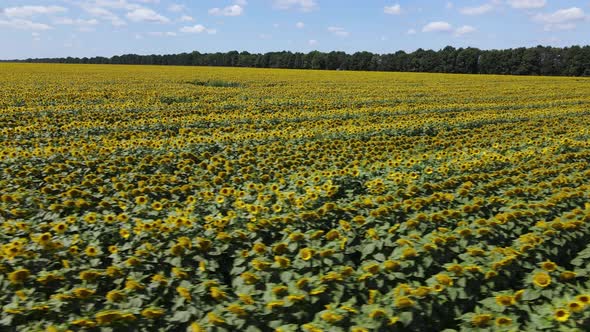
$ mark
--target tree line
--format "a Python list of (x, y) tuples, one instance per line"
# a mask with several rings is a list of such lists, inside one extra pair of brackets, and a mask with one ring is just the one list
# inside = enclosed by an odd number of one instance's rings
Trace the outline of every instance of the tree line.
[(110, 57), (56, 58), (42, 58), (19, 60), (23, 62), (46, 63), (126, 64), (149, 65), (216, 66), (333, 70), (395, 71), (410, 72), (461, 73), (566, 76), (590, 76), (590, 46), (574, 46), (561, 48), (544, 46), (498, 50), (482, 50), (475, 48), (457, 48), (449, 46), (437, 51), (420, 49), (410, 53), (399, 51), (388, 54), (377, 54), (365, 51), (349, 54), (339, 51), (326, 52), (314, 51), (307, 53), (284, 51), (279, 52), (255, 53), (233, 51), (212, 53), (201, 53), (197, 51), (189, 53), (158, 55), (147, 55), (127, 54)]

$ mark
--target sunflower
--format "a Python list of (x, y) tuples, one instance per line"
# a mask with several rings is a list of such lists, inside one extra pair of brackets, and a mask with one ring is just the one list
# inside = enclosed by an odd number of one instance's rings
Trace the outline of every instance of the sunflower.
[(314, 254), (314, 250), (310, 248), (304, 248), (300, 250), (299, 253), (300, 258), (306, 261), (310, 260), (313, 256)]
[(176, 289), (179, 295), (184, 298), (188, 301), (192, 301), (192, 297), (189, 289), (188, 288), (179, 286)]
[(499, 295), (495, 297), (496, 301), (497, 304), (501, 306), (510, 306), (515, 304), (515, 302), (516, 302), (514, 297), (509, 295)]
[(78, 319), (71, 321), (72, 326), (73, 325), (75, 325), (88, 328), (91, 328), (96, 326), (96, 322), (93, 321), (93, 320), (85, 318), (80, 318), (82, 319)]
[(385, 270), (390, 271), (395, 271), (399, 269), (400, 265), (400, 263), (396, 261), (391, 260), (387, 260), (383, 263)]
[(12, 284), (20, 284), (24, 282), (30, 275), (31, 274), (29, 270), (27, 269), (18, 269), (8, 274), (8, 278)]
[(275, 263), (280, 267), (282, 268), (286, 268), (290, 266), (290, 261), (287, 257), (281, 256), (275, 256), (274, 259)]
[(98, 249), (96, 247), (92, 246), (88, 246), (85, 250), (86, 255), (90, 257), (94, 257), (98, 255), (99, 253)]
[(471, 321), (472, 325), (476, 326), (477, 327), (483, 327), (488, 326), (493, 317), (491, 314), (477, 314), (472, 317)]
[(226, 298), (227, 296), (225, 292), (219, 288), (217, 287), (211, 287), (209, 291), (210, 292), (210, 296), (214, 299), (220, 301)]
[(541, 263), (541, 268), (546, 271), (551, 272), (556, 270), (557, 266), (557, 264), (551, 261), (546, 261)]
[(512, 319), (508, 317), (503, 316), (501, 317), (496, 318), (495, 322), (496, 326), (503, 327), (509, 326), (511, 325), (513, 321)]
[(341, 321), (344, 317), (344, 316), (330, 311), (326, 311), (321, 314), (320, 315), (320, 319), (329, 323), (335, 323)]
[(86, 299), (95, 294), (95, 291), (87, 288), (81, 287), (80, 288), (76, 288), (72, 290), (72, 293), (78, 298), (82, 299)]
[(448, 276), (449, 275), (443, 274), (437, 274), (435, 277), (436, 281), (440, 284), (446, 286), (452, 286), (453, 284), (453, 279)]
[(285, 302), (281, 300), (277, 300), (275, 301), (271, 301), (266, 304), (266, 307), (271, 310), (282, 307), (285, 305)]
[(578, 313), (584, 310), (585, 306), (586, 305), (582, 302), (578, 301), (572, 301), (567, 304), (567, 306), (568, 310), (575, 313)]
[(79, 273), (79, 278), (84, 281), (91, 282), (92, 282), (102, 275), (102, 273), (98, 271), (92, 270), (87, 270)]
[(156, 201), (151, 204), (151, 208), (156, 211), (161, 211), (163, 208), (163, 204), (160, 202)]
[(538, 272), (533, 276), (532, 280), (533, 284), (534, 284), (539, 287), (544, 288), (550, 285), (551, 283), (551, 279), (550, 275), (545, 272)]
[(588, 306), (590, 303), (590, 294), (584, 294), (576, 296), (576, 300), (582, 303), (586, 306)]
[(559, 308), (555, 310), (554, 315), (554, 319), (559, 322), (564, 322), (568, 320), (570, 316), (570, 312), (567, 310), (563, 308)]
[(148, 199), (146, 196), (139, 196), (135, 198), (135, 201), (137, 205), (143, 205), (147, 203)]
[(305, 299), (305, 295), (298, 294), (291, 294), (286, 297), (289, 301), (293, 302), (297, 302), (301, 301)]
[(105, 296), (108, 301), (113, 302), (118, 302), (122, 301), (125, 297), (125, 295), (123, 292), (116, 290), (111, 290)]
[(53, 229), (56, 233), (60, 234), (64, 233), (67, 229), (67, 224), (62, 222), (61, 223), (57, 223), (53, 225)]
[(45, 246), (47, 246), (51, 244), (52, 236), (52, 234), (47, 232), (42, 234), (37, 238), (37, 241), (40, 245)]
[(151, 319), (156, 319), (164, 315), (165, 312), (164, 309), (152, 307), (151, 308), (147, 308), (141, 311), (141, 315), (146, 318)]
[(574, 279), (577, 275), (576, 272), (570, 271), (565, 271), (560, 274), (559, 279), (562, 281), (566, 281)]
[(386, 311), (380, 308), (378, 308), (373, 310), (367, 315), (371, 318), (374, 319), (382, 317), (386, 317), (387, 315)]
[(122, 317), (122, 313), (117, 310), (104, 310), (95, 314), (95, 319), (97, 324), (100, 325), (108, 325), (112, 323), (121, 319)]
[(414, 306), (415, 304), (415, 302), (408, 297), (404, 296), (403, 296), (396, 298), (394, 304), (397, 308), (409, 308)]

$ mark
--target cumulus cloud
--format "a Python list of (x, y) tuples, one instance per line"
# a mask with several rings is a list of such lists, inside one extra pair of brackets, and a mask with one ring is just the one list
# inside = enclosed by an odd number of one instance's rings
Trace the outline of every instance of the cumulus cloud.
[(146, 8), (139, 8), (127, 13), (126, 17), (132, 21), (137, 22), (148, 22), (163, 23), (167, 23), (171, 20), (159, 14), (153, 10)]
[(273, 6), (278, 9), (284, 10), (291, 9), (297, 9), (302, 11), (307, 12), (311, 11), (317, 8), (318, 6), (315, 0), (273, 0)]
[(183, 22), (190, 22), (194, 20), (194, 18), (188, 15), (184, 15), (180, 17), (180, 21)]
[(466, 15), (479, 15), (484, 14), (493, 10), (494, 6), (490, 4), (483, 4), (483, 5), (472, 7), (467, 7), (460, 9), (460, 13)]
[(544, 24), (544, 30), (548, 31), (559, 30), (570, 30), (576, 28), (576, 22), (586, 19), (587, 17), (583, 10), (577, 7), (570, 7), (572, 8), (562, 9), (558, 10), (552, 13), (544, 14), (538, 14), (533, 17), (534, 21)]
[(185, 10), (185, 6), (180, 4), (170, 4), (172, 5), (168, 6), (168, 10), (172, 12), (179, 13)]
[(394, 4), (396, 5), (386, 6), (384, 8), (384, 13), (386, 14), (397, 15), (401, 14), (401, 6), (398, 4)]
[(212, 8), (207, 12), (211, 15), (222, 16), (238, 16), (242, 15), (244, 8), (240, 5), (236, 4), (234, 5), (229, 6), (222, 8)]
[(330, 26), (327, 30), (336, 36), (345, 37), (349, 36), (349, 32), (344, 29), (345, 28), (340, 27)]
[(158, 37), (170, 37), (177, 36), (177, 33), (175, 32), (148, 32), (148, 35)]
[(198, 25), (181, 27), (180, 32), (189, 33), (201, 33), (205, 32), (209, 34), (215, 34), (217, 30), (207, 28), (200, 24), (196, 24)]
[(313, 46), (317, 45), (320, 43), (317, 40), (313, 39), (309, 40), (308, 41), (308, 45)]
[(46, 24), (33, 22), (29, 20), (21, 19), (16, 19), (4, 20), (0, 19), (0, 27), (5, 27), (22, 30), (30, 30), (39, 31), (52, 29), (52, 27)]
[(60, 6), (22, 6), (18, 7), (10, 7), (3, 10), (4, 15), (8, 17), (21, 17), (19, 18), (30, 17), (36, 15), (43, 15), (60, 13), (68, 11), (66, 10), (68, 9)]
[(429, 23), (425, 25), (422, 29), (423, 32), (448, 32), (452, 31), (452, 25), (447, 22), (441, 21), (435, 21)]
[(546, 0), (507, 0), (508, 4), (513, 8), (520, 9), (532, 9), (543, 8), (546, 4)]
[(82, 9), (92, 16), (103, 20), (110, 21), (113, 26), (121, 26), (126, 24), (126, 22), (118, 16), (109, 10), (101, 7), (91, 6), (83, 6)]
[(100, 22), (99, 21), (95, 19), (87, 19), (89, 20), (81, 19), (63, 18), (59, 18), (53, 21), (54, 24), (63, 25), (78, 25), (82, 26), (87, 25), (96, 25)]
[(583, 20), (586, 16), (583, 10), (577, 7), (573, 7), (566, 9), (561, 9), (549, 14), (539, 14), (534, 16), (534, 20), (545, 23), (552, 24), (556, 24), (569, 22)]
[[(468, 25), (464, 25), (455, 29), (450, 23), (443, 21), (434, 21), (436, 22), (431, 22), (427, 24), (422, 28), (422, 32), (433, 32), (452, 33), (456, 36), (462, 36), (471, 33), (475, 32), (477, 30), (472, 26)], [(407, 34), (414, 34), (415, 30), (411, 29)]]
[(460, 36), (471, 33), (475, 32), (477, 30), (473, 27), (468, 25), (465, 25), (455, 29), (455, 35)]
[(298, 22), (295, 24), (296, 28), (301, 29), (305, 27), (305, 24), (302, 22)]

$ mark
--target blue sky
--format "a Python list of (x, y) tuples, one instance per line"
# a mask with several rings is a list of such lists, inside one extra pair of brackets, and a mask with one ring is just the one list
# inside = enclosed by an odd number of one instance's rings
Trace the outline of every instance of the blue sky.
[(255, 52), (262, 52), (286, 50), (308, 52), (312, 50), (328, 51), (337, 50), (352, 52), (364, 50), (380, 53), (389, 53), (399, 50), (412, 51), (418, 48), (437, 50), (447, 45), (458, 47), (470, 46), (487, 49), (542, 45), (562, 46), (590, 44), (590, 0), (511, 0), (397, 1), (367, 0), (363, 1), (341, 0), (47, 0), (0, 0), (0, 59), (12, 59), (33, 57), (90, 56), (109, 56), (126, 53), (159, 54), (197, 51), (212, 52), (233, 50)]

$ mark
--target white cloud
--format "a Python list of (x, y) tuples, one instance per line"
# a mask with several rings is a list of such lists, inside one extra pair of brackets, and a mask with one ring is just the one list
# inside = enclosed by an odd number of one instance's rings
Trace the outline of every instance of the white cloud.
[(473, 27), (468, 25), (465, 25), (455, 29), (455, 35), (460, 36), (470, 33), (472, 33), (476, 31), (477, 30)]
[(548, 24), (544, 26), (544, 30), (547, 31), (566, 30), (572, 30), (576, 28), (576, 24), (572, 23), (566, 23), (562, 24)]
[(122, 9), (130, 11), (132, 10), (144, 8), (146, 8), (142, 6), (137, 4), (130, 3), (126, 0), (94, 0), (92, 4), (90, 5), (98, 7), (103, 7), (115, 9)]
[(549, 14), (540, 14), (536, 15), (533, 19), (542, 23), (555, 24), (583, 20), (586, 16), (583, 10), (577, 7), (574, 7), (566, 9), (561, 9)]
[(414, 35), (418, 32), (414, 29), (409, 29), (407, 32), (408, 35)]
[(181, 12), (185, 10), (185, 6), (180, 4), (171, 4), (168, 8), (169, 11), (177, 13)]
[(67, 11), (67, 8), (62, 7), (58, 6), (22, 6), (18, 7), (13, 7), (7, 8), (3, 10), (4, 15), (8, 17), (28, 17), (36, 15), (43, 15), (61, 13)]
[(183, 22), (189, 22), (194, 21), (194, 18), (190, 16), (186, 15), (182, 15), (184, 16), (181, 16), (180, 21)]
[(127, 23), (118, 16), (112, 12), (106, 9), (101, 7), (91, 6), (83, 6), (82, 8), (89, 14), (94, 17), (104, 20), (110, 21), (113, 26), (121, 26)]
[(170, 20), (167, 18), (150, 9), (146, 8), (139, 8), (127, 13), (126, 17), (135, 22), (143, 22), (141, 21), (149, 22), (164, 23), (168, 23)]
[(384, 13), (386, 14), (397, 15), (401, 14), (401, 6), (398, 4), (390, 6), (385, 6), (384, 9)]
[(453, 2), (448, 1), (445, 6), (447, 9), (452, 9), (454, 6)]
[(165, 37), (169, 36), (170, 37), (177, 36), (177, 33), (175, 32), (148, 32), (148, 35), (158, 37)]
[(285, 10), (294, 8), (302, 11), (307, 12), (311, 11), (317, 8), (318, 6), (315, 0), (274, 0), (273, 4), (275, 8)]
[(243, 11), (243, 7), (237, 4), (234, 5), (225, 7), (223, 9), (219, 8), (213, 8), (208, 11), (209, 15), (224, 16), (238, 16), (242, 15)]
[(543, 0), (507, 0), (508, 4), (513, 8), (520, 9), (532, 9), (541, 8), (545, 6), (547, 1)]
[(87, 25), (96, 25), (100, 22), (99, 21), (95, 19), (91, 19), (87, 20), (83, 19), (62, 18), (57, 19), (53, 21), (54, 24), (63, 25), (78, 25), (82, 26)]
[(533, 17), (534, 21), (544, 24), (544, 31), (565, 30), (571, 30), (576, 28), (576, 22), (583, 20), (588, 18), (582, 9), (576, 7), (572, 7), (567, 9), (561, 9), (549, 14), (538, 14)]
[(3, 20), (0, 19), (0, 27), (6, 27), (15, 29), (26, 30), (32, 30), (39, 31), (52, 29), (52, 27), (46, 24), (33, 22), (28, 20), (21, 19), (17, 19)]
[(308, 41), (308, 45), (313, 46), (317, 45), (320, 43), (317, 40), (313, 39), (309, 40)]
[(41, 39), (41, 34), (37, 32), (32, 32), (31, 35), (32, 36), (34, 41), (40, 41)]
[(262, 39), (267, 40), (272, 38), (272, 35), (268, 34), (260, 34), (259, 33), (258, 38)]
[(493, 10), (494, 6), (490, 4), (482, 4), (484, 5), (473, 7), (467, 7), (460, 9), (460, 13), (466, 15), (479, 15), (484, 14)]
[(442, 21), (435, 21), (429, 23), (425, 25), (422, 29), (423, 32), (448, 32), (452, 31), (452, 27), (449, 23)]
[(198, 25), (181, 27), (180, 32), (189, 33), (201, 33), (205, 32), (209, 34), (215, 34), (217, 30), (213, 29), (209, 29), (204, 26), (200, 24), (196, 24)]
[(245, 0), (235, 0), (234, 3), (238, 5), (243, 6), (247, 5), (247, 1)]
[(327, 30), (337, 36), (344, 37), (345, 37), (349, 36), (349, 32), (344, 29), (345, 28), (339, 27), (331, 26), (327, 28)]
[(298, 22), (295, 24), (296, 28), (301, 29), (305, 27), (305, 24), (302, 22)]

